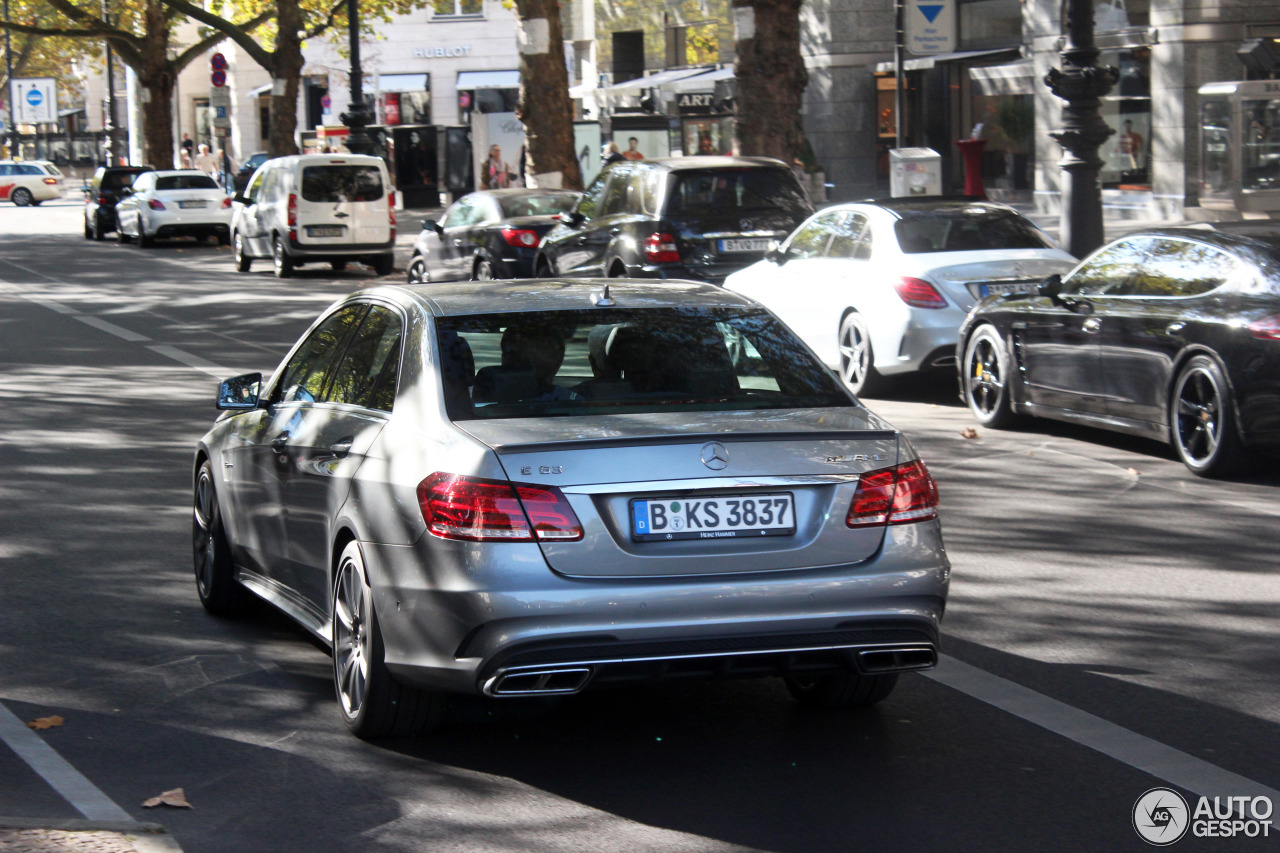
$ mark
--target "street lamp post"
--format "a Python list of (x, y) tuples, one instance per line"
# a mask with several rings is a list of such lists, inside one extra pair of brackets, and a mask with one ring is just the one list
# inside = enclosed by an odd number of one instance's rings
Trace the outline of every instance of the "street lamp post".
[[(14, 109), (12, 101), (13, 88), (12, 75), (12, 64), (10, 44), (10, 32), (6, 26), (5, 32), (6, 80), (9, 91), (4, 94), (4, 100), (8, 107), (8, 123), (6, 127), (7, 141), (7, 156), (11, 158), (15, 156), (15, 149), (17, 137), (17, 132), (14, 120)], [(4, 0), (4, 13), (5, 23), (9, 24), (9, 0)]]
[[(104, 146), (105, 165), (110, 166), (115, 165), (116, 132), (115, 111), (114, 80), (114, 69), (113, 52), (109, 40), (104, 40), (106, 65), (106, 92), (104, 122), (105, 141)], [(108, 13), (107, 0), (102, 0), (102, 9), (103, 19), (106, 25), (110, 27), (110, 17)]]
[(1062, 190), (1061, 241), (1068, 252), (1082, 259), (1104, 242), (1100, 180), (1100, 170), (1103, 163), (1098, 153), (1099, 146), (1115, 132), (1101, 117), (1099, 110), (1101, 97), (1111, 90), (1119, 76), (1115, 67), (1096, 65), (1099, 53), (1094, 36), (1094, 6), (1092, 0), (1066, 0), (1063, 8), (1066, 16), (1066, 39), (1061, 55), (1062, 70), (1050, 69), (1044, 80), (1053, 93), (1067, 102), (1062, 114), (1062, 127), (1049, 133), (1065, 149), (1059, 165), (1066, 174)]
[(348, 150), (355, 154), (367, 154), (373, 148), (373, 141), (365, 131), (371, 120), (368, 109), (364, 101), (359, 39), (358, 0), (347, 0), (349, 36), (350, 71), (350, 104), (347, 111), (342, 114), (341, 119), (350, 131), (346, 143)]

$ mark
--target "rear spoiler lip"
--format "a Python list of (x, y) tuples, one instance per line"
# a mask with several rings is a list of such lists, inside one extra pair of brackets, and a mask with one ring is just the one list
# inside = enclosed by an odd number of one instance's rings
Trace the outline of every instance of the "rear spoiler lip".
[(491, 444), (492, 449), (500, 455), (540, 452), (554, 452), (623, 447), (650, 446), (693, 445), (715, 441), (727, 443), (789, 441), (802, 440), (831, 441), (876, 440), (897, 440), (900, 434), (895, 430), (874, 429), (870, 430), (838, 430), (817, 431), (795, 430), (749, 432), (672, 434), (648, 436), (616, 437), (510, 444)]

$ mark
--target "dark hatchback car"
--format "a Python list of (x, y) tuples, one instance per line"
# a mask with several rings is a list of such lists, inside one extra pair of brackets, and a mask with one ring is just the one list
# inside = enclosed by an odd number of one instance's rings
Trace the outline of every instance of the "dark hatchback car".
[(764, 158), (702, 156), (638, 162), (618, 162), (600, 173), (571, 213), (545, 237), (537, 258), (537, 276), (680, 278), (720, 283), (729, 274), (762, 259), (766, 251), (813, 213), (813, 208), (790, 169), (780, 161)]
[(557, 217), (573, 209), (581, 194), (574, 191), (531, 189), (511, 189), (476, 192), (463, 196), (447, 209), (439, 221), (427, 220), (415, 244), (407, 270), (408, 283), (462, 280), (482, 280), (532, 277), (535, 254), (543, 237), (558, 221)]
[(237, 193), (241, 193), (246, 189), (251, 178), (258, 168), (271, 157), (267, 152), (256, 152), (249, 157), (233, 175), (234, 188)]
[(1253, 237), (1193, 228), (1173, 228), (1134, 233), (1102, 247), (1063, 278), (1049, 276), (1035, 294), (987, 298), (972, 310), (960, 331), (958, 353), (961, 395), (979, 422), (993, 428), (1011, 425), (1019, 415), (1032, 415), (1093, 425), (1169, 442), (1192, 473), (1212, 477), (1237, 470), (1256, 449), (1280, 447), (1280, 232)]
[(98, 168), (86, 190), (86, 202), (84, 214), (84, 235), (86, 239), (103, 240), (108, 233), (115, 232), (118, 226), (116, 207), (123, 195), (122, 191), (130, 187), (137, 176), (145, 172), (154, 171), (150, 166), (109, 166)]

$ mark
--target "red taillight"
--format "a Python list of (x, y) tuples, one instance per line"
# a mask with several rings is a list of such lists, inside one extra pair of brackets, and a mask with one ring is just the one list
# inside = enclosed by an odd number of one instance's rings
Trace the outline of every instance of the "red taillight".
[(643, 247), (643, 254), (647, 261), (654, 263), (675, 263), (681, 260), (674, 236), (664, 233), (653, 233), (645, 241)]
[(222, 208), (225, 209), (231, 208), (232, 204), (232, 200), (231, 197), (226, 197), (223, 201), (221, 205)]
[(98, 204), (103, 205), (108, 205), (112, 203), (112, 200), (106, 195), (100, 195), (98, 199)]
[(535, 539), (569, 541), (581, 539), (584, 531), (559, 488), (488, 480), (436, 472), (418, 486), (419, 503), (429, 531), (440, 538), (474, 541), (496, 540), (505, 541), (531, 541)]
[(153, 210), (165, 210), (165, 207), (162, 202), (156, 199), (151, 199), (148, 203), (148, 207)]
[(50, 177), (47, 177), (42, 180), (47, 185), (56, 185), (58, 179)]
[(389, 216), (390, 236), (391, 240), (395, 241), (397, 221), (395, 213), (393, 208), (389, 207)]
[(296, 194), (291, 193), (288, 198), (287, 205), (287, 224), (290, 229), (296, 228), (298, 215), (298, 206)]
[(846, 524), (852, 528), (910, 523), (937, 518), (938, 494), (936, 483), (921, 460), (917, 460), (894, 467), (863, 474), (847, 515)]
[(938, 291), (928, 282), (917, 278), (903, 277), (894, 286), (895, 290), (903, 302), (913, 307), (936, 309), (946, 307), (947, 303)]
[(1273, 340), (1280, 341), (1280, 316), (1271, 316), (1254, 321), (1249, 324), (1249, 329), (1252, 335), (1256, 338), (1264, 340)]
[(539, 243), (539, 237), (536, 231), (523, 229), (503, 228), (500, 233), (507, 244), (514, 247), (524, 247), (529, 248), (536, 247)]

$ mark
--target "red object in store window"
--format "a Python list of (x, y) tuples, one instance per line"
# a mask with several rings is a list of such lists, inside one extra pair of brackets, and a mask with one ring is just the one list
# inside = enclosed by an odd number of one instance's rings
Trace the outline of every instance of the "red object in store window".
[(982, 156), (987, 140), (983, 139), (964, 139), (956, 142), (961, 151), (963, 160), (965, 180), (964, 187), (964, 195), (984, 200), (987, 198), (982, 175)]
[(389, 93), (384, 95), (384, 117), (386, 126), (398, 125), (401, 123), (400, 102), (400, 94), (396, 93)]

